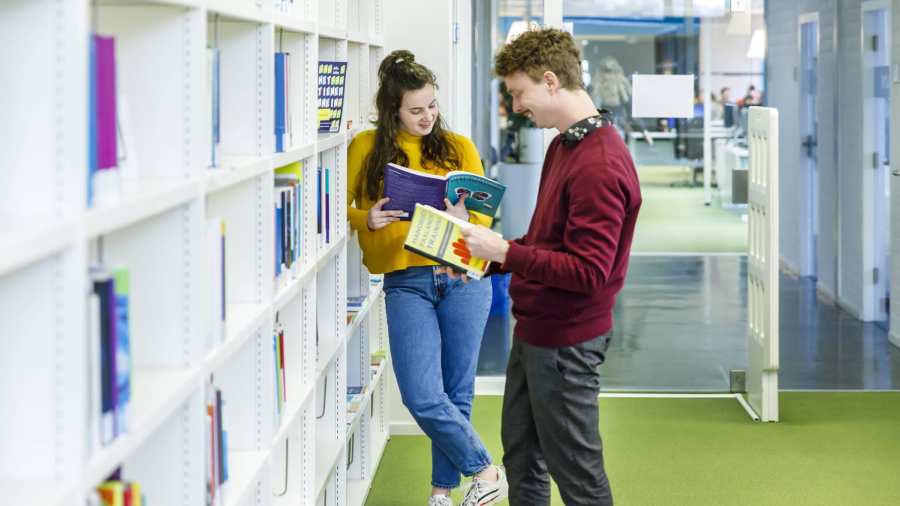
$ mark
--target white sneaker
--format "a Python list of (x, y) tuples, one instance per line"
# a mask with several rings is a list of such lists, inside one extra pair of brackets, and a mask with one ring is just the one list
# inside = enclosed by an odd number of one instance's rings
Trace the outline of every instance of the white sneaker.
[(508, 497), (508, 482), (505, 473), (501, 467), (493, 466), (496, 470), (499, 478), (495, 481), (486, 480), (474, 477), (465, 495), (461, 506), (487, 506), (503, 500)]
[(448, 496), (440, 494), (442, 495), (432, 495), (429, 500), (428, 506), (453, 506), (452, 499)]

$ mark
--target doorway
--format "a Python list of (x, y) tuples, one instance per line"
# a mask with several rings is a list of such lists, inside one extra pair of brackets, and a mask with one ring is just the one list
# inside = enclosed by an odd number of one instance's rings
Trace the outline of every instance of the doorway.
[(863, 98), (863, 166), (864, 216), (863, 223), (867, 224), (864, 233), (864, 282), (863, 319), (888, 327), (890, 290), (890, 121), (891, 98), (890, 67), (890, 13), (888, 1), (867, 1), (862, 4)]
[(800, 168), (804, 173), (801, 181), (805, 180), (808, 184), (804, 185), (806, 189), (803, 226), (806, 230), (803, 259), (800, 269), (802, 275), (816, 278), (818, 274), (819, 209), (818, 138), (818, 69), (819, 47), (819, 17), (817, 12), (800, 16), (799, 20), (800, 46), (800, 97), (801, 159)]

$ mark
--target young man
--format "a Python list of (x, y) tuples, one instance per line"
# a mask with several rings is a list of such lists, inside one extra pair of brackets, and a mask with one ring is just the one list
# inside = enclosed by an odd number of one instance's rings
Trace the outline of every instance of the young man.
[(496, 73), (503, 79), (513, 98), (513, 109), (530, 117), (541, 128), (556, 128), (559, 132), (546, 153), (535, 211), (526, 236), (507, 242), (483, 227), (472, 227), (463, 234), (472, 254), (494, 261), (493, 272), (513, 272), (510, 290), (516, 322), (515, 337), (507, 371), (502, 424), (504, 459), (510, 485), (509, 498), (511, 506), (550, 505), (550, 475), (556, 481), (566, 505), (603, 506), (612, 504), (612, 496), (605, 472), (598, 422), (599, 365), (603, 363), (613, 325), (612, 315), (616, 297), (624, 282), (636, 219), (642, 201), (637, 174), (631, 156), (606, 111), (597, 111), (582, 84), (579, 52), (570, 34), (553, 28), (527, 32), (500, 50), (495, 59)]

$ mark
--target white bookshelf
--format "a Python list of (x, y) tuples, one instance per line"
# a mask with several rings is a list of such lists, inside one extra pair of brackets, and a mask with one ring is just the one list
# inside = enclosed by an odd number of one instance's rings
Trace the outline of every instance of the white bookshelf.
[[(222, 393), (230, 478), (223, 488), (226, 506), (362, 506), (387, 440), (385, 372), (389, 357), (372, 373), (370, 353), (388, 348), (383, 296), (361, 264), (360, 248), (346, 226), (346, 148), (352, 136), (367, 127), (384, 37), (383, 0), (10, 0), (0, 3), (0, 65), (18, 78), (0, 88), (0, 153), (0, 218), (6, 226), (0, 245), (0, 407), (6, 415), (0, 422), (0, 498), (11, 503), (41, 506), (85, 505), (89, 493), (117, 468), (125, 480), (139, 482), (149, 504), (189, 506), (205, 505), (205, 386), (210, 377)], [(89, 265), (126, 266), (130, 276), (131, 413), (129, 430), (107, 445), (94, 448), (86, 435), (100, 422), (89, 404), (90, 378), (97, 365), (88, 348)], [(93, 32), (115, 37), (117, 94), (130, 112), (129, 155), (137, 158), (136, 170), (122, 180), (117, 201), (104, 207), (87, 207), (89, 35)], [(303, 162), (301, 259), (275, 279), (274, 170), (295, 162)], [(226, 222), (226, 320), (223, 341), (210, 342), (207, 313), (211, 303), (206, 228), (213, 216)], [(317, 135), (317, 64), (321, 59), (349, 62), (341, 132)], [(281, 153), (274, 152), (274, 55), (277, 51), (291, 53), (289, 96), (293, 132)], [(219, 167), (209, 168), (211, 113), (207, 93), (206, 47), (217, 47), (221, 56), (221, 134)], [(330, 241), (319, 243), (316, 231), (316, 166), (331, 169)], [(280, 418), (277, 414), (272, 333), (276, 320), (284, 327), (287, 399)], [(363, 309), (347, 324), (347, 295), (368, 295)], [(364, 399), (355, 412), (348, 412), (347, 385), (362, 387)]]

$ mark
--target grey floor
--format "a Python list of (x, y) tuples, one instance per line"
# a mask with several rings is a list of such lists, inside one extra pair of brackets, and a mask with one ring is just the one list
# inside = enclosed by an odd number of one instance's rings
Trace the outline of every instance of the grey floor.
[[(632, 258), (628, 282), (620, 295), (616, 313), (616, 338), (602, 372), (606, 389), (695, 390), (728, 390), (728, 370), (746, 368), (746, 258), (734, 256), (661, 257), (638, 256)], [(900, 350), (889, 343), (885, 330), (878, 325), (860, 322), (841, 309), (817, 300), (814, 280), (782, 275), (780, 290), (780, 389), (900, 389)]]
[[(725, 391), (729, 389), (728, 370), (746, 368), (746, 258), (738, 256), (634, 256), (631, 260), (629, 277), (617, 303), (614, 341), (601, 372), (605, 390), (700, 391)], [(859, 322), (840, 308), (818, 301), (813, 280), (782, 276), (780, 312), (780, 389), (900, 389), (900, 350), (889, 343), (885, 330), (878, 325)], [(503, 374), (504, 343), (486, 335), (479, 374)]]

